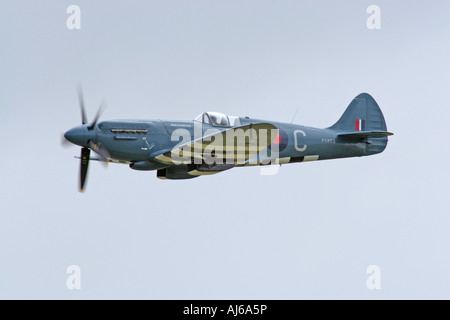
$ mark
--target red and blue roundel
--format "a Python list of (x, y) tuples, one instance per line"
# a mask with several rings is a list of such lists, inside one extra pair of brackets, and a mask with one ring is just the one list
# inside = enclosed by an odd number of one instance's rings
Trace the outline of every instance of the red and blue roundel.
[(278, 134), (269, 146), (268, 148), (271, 150), (273, 145), (278, 145), (278, 151), (280, 152), (287, 148), (288, 142), (288, 136), (286, 132), (282, 129), (279, 128), (278, 131), (279, 131)]

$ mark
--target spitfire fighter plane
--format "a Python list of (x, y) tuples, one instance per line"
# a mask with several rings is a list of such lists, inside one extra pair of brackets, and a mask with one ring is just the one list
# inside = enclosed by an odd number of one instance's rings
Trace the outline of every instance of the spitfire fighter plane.
[[(390, 134), (387, 129), (384, 117), (375, 100), (368, 93), (362, 93), (355, 97), (337, 122), (328, 128), (321, 129), (289, 123), (262, 120), (246, 117), (231, 116), (215, 112), (205, 112), (191, 121), (165, 120), (119, 120), (98, 122), (101, 106), (91, 124), (87, 121), (81, 88), (78, 93), (83, 124), (67, 131), (64, 136), (67, 141), (82, 147), (79, 186), (80, 191), (84, 190), (88, 167), (90, 160), (127, 164), (133, 170), (155, 170), (159, 179), (190, 179), (205, 175), (215, 174), (235, 167), (297, 163), (309, 161), (373, 155), (385, 150)], [(90, 150), (98, 155), (91, 158)]]

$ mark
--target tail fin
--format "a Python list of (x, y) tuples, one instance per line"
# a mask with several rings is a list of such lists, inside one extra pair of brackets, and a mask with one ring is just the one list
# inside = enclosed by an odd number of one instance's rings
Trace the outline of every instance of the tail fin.
[(375, 100), (368, 93), (362, 93), (355, 97), (352, 101), (338, 121), (332, 126), (327, 129), (338, 131), (339, 138), (362, 141), (367, 142), (367, 153), (372, 154), (381, 152), (385, 149), (388, 139), (386, 137), (393, 134), (387, 131), (386, 123), (382, 112)]

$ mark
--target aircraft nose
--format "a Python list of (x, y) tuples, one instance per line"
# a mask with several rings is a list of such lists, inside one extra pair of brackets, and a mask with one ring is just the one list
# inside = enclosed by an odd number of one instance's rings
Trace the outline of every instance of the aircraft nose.
[(65, 139), (66, 139), (72, 143), (80, 146), (84, 146), (88, 144), (88, 140), (90, 139), (89, 134), (87, 130), (84, 126), (78, 126), (67, 131), (64, 135)]

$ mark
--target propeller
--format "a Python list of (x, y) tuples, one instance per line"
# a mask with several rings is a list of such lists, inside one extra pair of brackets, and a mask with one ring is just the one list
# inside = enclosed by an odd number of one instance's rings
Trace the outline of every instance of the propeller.
[(84, 187), (87, 175), (89, 162), (90, 153), (90, 149), (85, 147), (84, 146), (81, 150), (81, 154), (80, 171), (79, 192), (84, 192)]
[(84, 130), (91, 131), (94, 130), (99, 119), (106, 105), (105, 100), (103, 100), (92, 122), (88, 124), (88, 120), (86, 115), (84, 99), (81, 84), (77, 85), (77, 91), (81, 114), (81, 120), (83, 125), (89, 124), (86, 126), (78, 127), (82, 129), (74, 128), (66, 133), (66, 137), (68, 137), (69, 141), (65, 138), (64, 138), (61, 143), (64, 147), (70, 142), (83, 145), (85, 142), (77, 142), (70, 134), (74, 132), (71, 130), (83, 130), (82, 137), (86, 136), (88, 147), (83, 146), (81, 150), (80, 165), (79, 191), (83, 193), (87, 177), (90, 155), (91, 150), (98, 154), (103, 162), (107, 164), (111, 158), (110, 154), (106, 147), (99, 142), (96, 137), (96, 132), (88, 133)]
[(99, 142), (94, 142), (91, 140), (90, 139), (89, 144), (90, 149), (97, 153), (100, 157), (101, 159), (107, 163), (110, 161), (111, 157), (109, 151)]
[[(83, 93), (81, 84), (77, 85), (77, 90), (80, 107), (82, 119), (82, 124), (86, 124), (88, 122), (85, 110), (85, 107)], [(104, 109), (106, 104), (105, 100), (103, 100), (95, 116), (93, 121), (89, 124), (88, 129), (89, 130), (93, 130), (99, 118), (103, 112)]]
[(88, 127), (88, 131), (89, 130), (95, 129), (94, 128), (99, 118), (103, 112), (104, 109), (106, 104), (105, 100), (103, 100), (100, 105), (99, 109), (98, 109), (93, 121), (92, 122)]
[(82, 124), (86, 124), (87, 123), (87, 119), (85, 109), (85, 107), (82, 88), (81, 84), (78, 84), (77, 88), (78, 98), (80, 106), (82, 119)]

